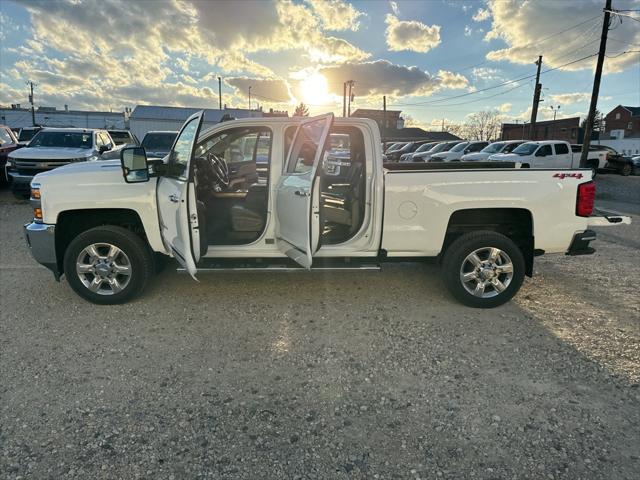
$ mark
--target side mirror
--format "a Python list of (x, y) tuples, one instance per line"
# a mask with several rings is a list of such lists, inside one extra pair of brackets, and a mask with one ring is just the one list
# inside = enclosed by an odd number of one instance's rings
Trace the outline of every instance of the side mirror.
[(120, 151), (121, 166), (125, 182), (130, 183), (140, 183), (149, 181), (149, 174), (148, 163), (145, 150), (143, 147), (130, 147), (124, 148)]
[(111, 146), (109, 145), (101, 145), (99, 148), (99, 153), (101, 154), (107, 151), (111, 150)]

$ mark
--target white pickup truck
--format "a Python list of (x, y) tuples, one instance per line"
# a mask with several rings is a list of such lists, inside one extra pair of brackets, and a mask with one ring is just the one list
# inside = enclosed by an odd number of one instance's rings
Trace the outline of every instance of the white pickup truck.
[[(581, 149), (580, 145), (577, 149), (565, 141), (544, 140), (546, 141), (531, 141), (523, 143), (515, 148), (511, 153), (498, 153), (488, 157), (488, 161), (498, 161), (519, 162), (527, 165), (531, 168), (575, 168), (580, 165)], [(593, 151), (589, 150), (586, 164), (595, 174), (598, 168), (603, 168), (606, 163), (606, 152), (602, 151)]]
[[(99, 304), (123, 303), (140, 294), (153, 274), (155, 257), (171, 256), (192, 276), (206, 269), (373, 269), (385, 261), (439, 258), (444, 283), (458, 300), (471, 307), (493, 307), (508, 301), (519, 290), (525, 275), (532, 275), (534, 256), (549, 253), (576, 255), (592, 253), (589, 243), (596, 237), (590, 227), (630, 223), (628, 216), (592, 216), (595, 189), (590, 170), (518, 169), (512, 164), (495, 162), (383, 164), (380, 135), (375, 121), (358, 118), (334, 119), (332, 114), (303, 120), (288, 118), (252, 118), (225, 122), (201, 133), (202, 111), (186, 121), (166, 159), (149, 162), (142, 147), (123, 148), (120, 161), (77, 163), (37, 175), (31, 184), (34, 220), (25, 226), (26, 239), (36, 260), (50, 269), (58, 280), (63, 273), (71, 287), (83, 298)], [(341, 156), (332, 155), (332, 135), (339, 136)], [(267, 160), (265, 174), (257, 174), (257, 159)], [(336, 175), (335, 162), (340, 161), (340, 173)], [(330, 162), (332, 175), (324, 172)]]

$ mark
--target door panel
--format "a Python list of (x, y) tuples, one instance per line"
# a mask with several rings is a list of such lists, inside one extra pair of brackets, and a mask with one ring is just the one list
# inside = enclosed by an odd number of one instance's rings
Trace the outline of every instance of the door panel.
[(176, 139), (167, 159), (164, 173), (158, 180), (156, 195), (162, 236), (165, 247), (193, 277), (196, 272), (196, 263), (200, 257), (200, 242), (198, 218), (196, 204), (195, 189), (191, 172), (191, 161), (193, 157), (194, 146), (198, 136), (202, 122), (204, 113), (202, 111), (195, 114), (186, 121)]
[(287, 161), (285, 162), (284, 171), (276, 187), (275, 209), (276, 213), (276, 238), (278, 249), (305, 268), (310, 268), (312, 264), (312, 257), (319, 247), (320, 230), (319, 211), (320, 199), (319, 177), (317, 177), (319, 164), (325, 153), (327, 137), (333, 121), (333, 113), (312, 118), (301, 123), (297, 129), (291, 145)]

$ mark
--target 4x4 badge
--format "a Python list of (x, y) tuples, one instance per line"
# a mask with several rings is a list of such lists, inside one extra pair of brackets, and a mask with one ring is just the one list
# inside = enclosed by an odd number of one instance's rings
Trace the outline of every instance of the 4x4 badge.
[(579, 179), (583, 178), (583, 174), (581, 173), (557, 173), (553, 175), (553, 178), (565, 179), (566, 178), (575, 178)]

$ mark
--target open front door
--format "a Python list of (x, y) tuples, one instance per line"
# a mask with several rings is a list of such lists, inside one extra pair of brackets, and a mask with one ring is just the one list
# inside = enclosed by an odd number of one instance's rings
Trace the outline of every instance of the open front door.
[(188, 273), (194, 276), (196, 272), (196, 264), (200, 257), (200, 234), (198, 221), (196, 195), (191, 165), (195, 146), (203, 120), (204, 112), (200, 111), (187, 119), (179, 133), (169, 154), (163, 172), (158, 181), (157, 190), (157, 201), (162, 238), (165, 246)]
[(283, 173), (277, 185), (275, 206), (277, 222), (276, 229), (276, 239), (278, 248), (284, 253), (305, 268), (309, 269), (312, 264), (312, 257), (319, 247), (320, 233), (320, 222), (319, 218), (320, 196), (318, 169), (325, 150), (325, 145), (333, 120), (333, 113), (311, 118), (302, 122), (299, 126), (293, 139)]

